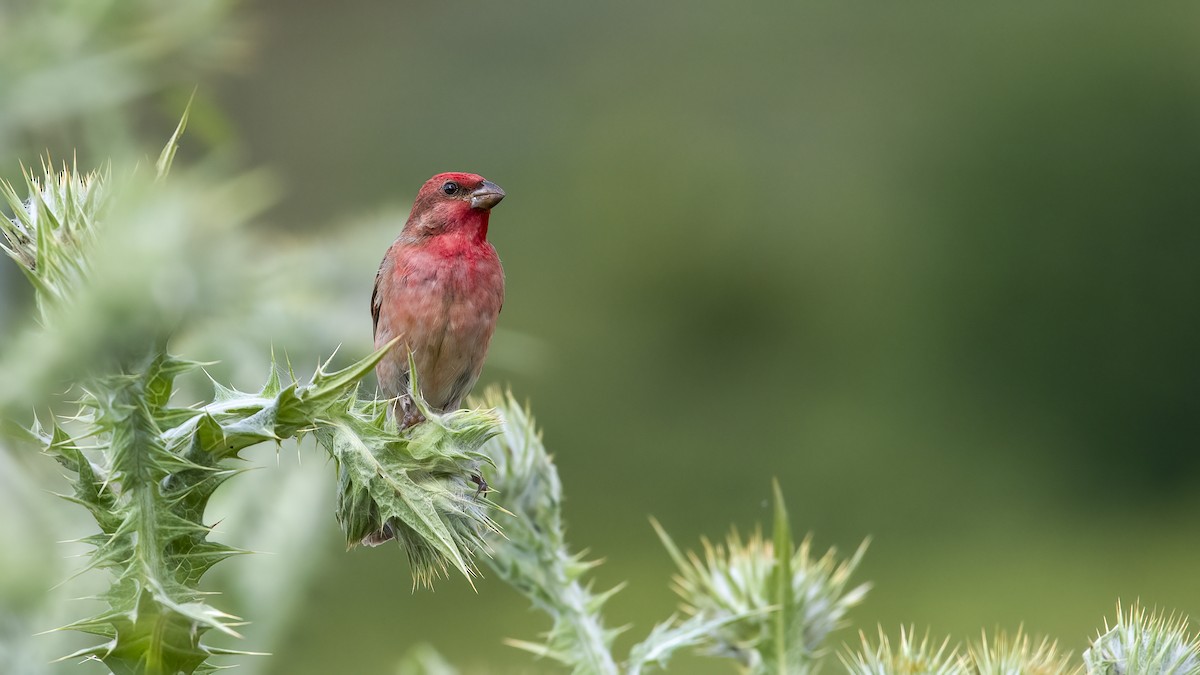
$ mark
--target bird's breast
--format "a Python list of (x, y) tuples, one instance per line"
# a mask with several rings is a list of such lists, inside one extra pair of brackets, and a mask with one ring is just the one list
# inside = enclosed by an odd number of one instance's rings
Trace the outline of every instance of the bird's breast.
[[(503, 272), (494, 250), (485, 242), (486, 247), (433, 248), (410, 252), (393, 271), (392, 287), (384, 309), (377, 341), (388, 336), (403, 336), (407, 349), (412, 350), (421, 379), (421, 389), (430, 404), (439, 409), (456, 405), (479, 375), (503, 300), (504, 290)], [(395, 369), (397, 374), (408, 370), (403, 362), (396, 362)]]
[(495, 300), (494, 296), (503, 293), (504, 280), (502, 268), (492, 246), (484, 241), (483, 245), (432, 246), (420, 256), (415, 256), (411, 267), (400, 272), (409, 276), (410, 281), (419, 279), (429, 292), (438, 296), (448, 304), (459, 302), (485, 309)]

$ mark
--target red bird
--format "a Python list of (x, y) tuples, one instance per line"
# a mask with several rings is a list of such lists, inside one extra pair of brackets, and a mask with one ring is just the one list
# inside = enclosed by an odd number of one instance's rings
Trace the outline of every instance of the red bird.
[(428, 180), (419, 191), (403, 231), (386, 252), (377, 275), (371, 303), (376, 349), (400, 336), (401, 342), (375, 367), (382, 392), (398, 399), (393, 410), (402, 429), (424, 420), (409, 395), (409, 352), (413, 355), (420, 392), (430, 408), (440, 413), (458, 408), (479, 377), (504, 297), (504, 273), (496, 251), (487, 238), (490, 210), (506, 196), (504, 190), (478, 175), (467, 173), (441, 173)]

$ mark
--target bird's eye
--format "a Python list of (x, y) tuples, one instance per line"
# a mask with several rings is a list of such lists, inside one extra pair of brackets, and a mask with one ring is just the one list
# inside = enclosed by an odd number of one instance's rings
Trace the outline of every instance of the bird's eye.
[(460, 187), (457, 183), (452, 181), (448, 181), (442, 185), (441, 190), (447, 195), (454, 195), (459, 191)]

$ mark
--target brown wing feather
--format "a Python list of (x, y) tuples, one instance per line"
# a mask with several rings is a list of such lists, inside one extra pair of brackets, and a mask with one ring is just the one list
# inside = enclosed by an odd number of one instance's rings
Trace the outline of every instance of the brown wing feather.
[(382, 265), (380, 270), (377, 274), (374, 284), (371, 299), (371, 312), (373, 323), (372, 336), (376, 335), (378, 331), (378, 326), (381, 309), (381, 299), (379, 289), (380, 279), (382, 275)]

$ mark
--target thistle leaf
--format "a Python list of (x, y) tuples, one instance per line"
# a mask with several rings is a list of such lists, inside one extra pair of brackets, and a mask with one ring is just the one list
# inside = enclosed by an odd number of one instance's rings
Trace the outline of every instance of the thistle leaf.
[(195, 98), (196, 91), (194, 89), (186, 105), (175, 130), (167, 143), (161, 152), (156, 164), (156, 177), (160, 180), (165, 179), (169, 173), (179, 146), (179, 140), (186, 127), (190, 110)]
[[(775, 564), (772, 594), (776, 612), (772, 618), (773, 628), (771, 649), (778, 672), (785, 675), (788, 671), (788, 665), (794, 662), (799, 667), (807, 657), (803, 649), (803, 640), (798, 640), (792, 645), (793, 649), (789, 650), (789, 636), (792, 632), (792, 623), (794, 622), (791, 561), (793, 548), (791, 531), (786, 508), (778, 481), (774, 479), (772, 483), (774, 499), (774, 533), (773, 544), (775, 556)], [(789, 651), (798, 652), (794, 658), (789, 655)]]
[(747, 617), (747, 614), (731, 614), (726, 616), (711, 618), (698, 615), (693, 616), (682, 622), (676, 615), (655, 626), (647, 638), (632, 648), (626, 670), (629, 675), (638, 675), (644, 670), (650, 667), (666, 668), (671, 657), (680, 649), (696, 647), (708, 642), (712, 635), (730, 624)]
[(216, 487), (243, 470), (230, 464), (244, 448), (265, 441), (275, 442), (309, 428), (339, 465), (340, 517), (353, 543), (388, 524), (412, 562), (414, 578), (424, 584), (453, 567), (469, 578), (477, 573), (472, 557), (483, 545), (483, 534), (497, 527), (487, 514), (488, 500), (475, 498), (470, 478), (482, 460), (477, 448), (498, 431), (498, 420), (486, 411), (462, 411), (432, 418), (421, 435), (405, 439), (382, 412), (387, 402), (357, 399), (357, 381), (381, 358), (379, 351), (341, 370), (327, 372), (325, 363), (307, 384), (277, 382), (278, 367), (261, 392), (242, 392), (217, 384), (214, 403), (194, 408), (169, 407), (174, 376), (199, 366), (159, 351), (120, 374), (110, 376), (90, 387), (83, 403), (91, 418), (104, 466), (94, 465), (59, 425), (29, 430), (52, 456), (75, 474), (72, 500), (90, 509), (104, 535), (85, 539), (94, 547), (89, 567), (109, 569), (115, 579), (103, 597), (107, 610), (64, 627), (105, 637), (105, 642), (75, 654), (100, 659), (116, 673), (191, 673), (210, 668), (209, 657), (217, 653), (201, 640), (210, 629), (235, 636), (239, 619), (208, 605), (197, 585), (215, 563), (246, 552), (208, 539), (212, 529), (203, 522), (205, 508)]

